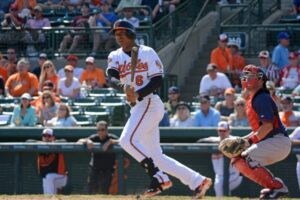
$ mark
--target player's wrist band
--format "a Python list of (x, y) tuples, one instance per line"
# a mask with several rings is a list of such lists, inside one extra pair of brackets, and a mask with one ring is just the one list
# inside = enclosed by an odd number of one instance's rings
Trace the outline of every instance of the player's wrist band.
[(248, 140), (251, 146), (254, 142), (254, 144), (259, 142), (259, 139), (256, 134), (254, 134), (250, 136)]

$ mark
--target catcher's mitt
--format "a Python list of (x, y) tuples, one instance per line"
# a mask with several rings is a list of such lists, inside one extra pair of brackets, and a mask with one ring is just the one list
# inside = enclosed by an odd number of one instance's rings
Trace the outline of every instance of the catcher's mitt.
[(248, 140), (247, 142), (247, 140), (240, 137), (233, 137), (231, 138), (227, 138), (221, 141), (219, 145), (219, 149), (225, 156), (229, 158), (233, 158), (239, 156), (247, 147)]

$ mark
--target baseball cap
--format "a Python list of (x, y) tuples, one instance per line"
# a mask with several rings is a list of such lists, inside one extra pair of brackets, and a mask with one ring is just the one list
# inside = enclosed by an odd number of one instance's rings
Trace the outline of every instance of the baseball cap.
[(39, 58), (47, 59), (47, 54), (43, 53), (42, 52), (39, 56)]
[(291, 59), (298, 59), (298, 55), (299, 56), (297, 52), (290, 52), (288, 58)]
[(224, 121), (222, 121), (218, 123), (217, 131), (218, 130), (229, 130), (230, 128), (228, 122)]
[(278, 34), (278, 38), (279, 40), (284, 39), (289, 39), (289, 34), (286, 32), (281, 32)]
[(22, 93), (21, 99), (24, 99), (31, 100), (31, 95), (28, 93), (24, 93), (23, 95)]
[(64, 67), (64, 71), (65, 70), (73, 71), (74, 69), (75, 68), (71, 65), (67, 65)]
[(206, 101), (210, 101), (210, 97), (207, 95), (200, 95), (199, 100), (201, 101), (199, 102)]
[(220, 40), (218, 41), (224, 42), (228, 42), (228, 37), (225, 33), (221, 33), (223, 34), (220, 34), (218, 38)]
[(179, 93), (180, 92), (178, 87), (176, 86), (172, 86), (168, 89), (168, 93)]
[(72, 54), (70, 54), (69, 56), (68, 54), (67, 60), (78, 60), (78, 57), (76, 55)]
[(228, 94), (233, 95), (235, 94), (235, 89), (233, 88), (227, 88), (224, 93), (224, 95)]
[(260, 58), (269, 58), (270, 54), (269, 55), (269, 51), (265, 50), (262, 51), (261, 50), (258, 56)]
[(42, 12), (43, 10), (41, 6), (37, 5), (36, 5), (33, 10), (38, 10), (36, 11)]
[(54, 134), (53, 129), (49, 128), (47, 128), (43, 130), (42, 135), (49, 135), (54, 136)]
[(281, 100), (281, 102), (286, 101), (290, 102), (289, 103), (293, 102), (292, 98), (289, 96), (284, 96)]
[(184, 106), (188, 108), (190, 112), (190, 109), (191, 111), (190, 107), (187, 102), (181, 101), (175, 106), (176, 111), (179, 106)]
[(86, 59), (86, 63), (90, 63), (94, 64), (95, 60), (94, 57), (87, 57)]
[(207, 66), (206, 70), (209, 71), (213, 71), (217, 69), (217, 65), (213, 63), (209, 63)]

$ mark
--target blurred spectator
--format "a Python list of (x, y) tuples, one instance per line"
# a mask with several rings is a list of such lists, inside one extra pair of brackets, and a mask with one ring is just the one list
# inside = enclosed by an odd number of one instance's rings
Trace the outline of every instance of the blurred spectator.
[(213, 63), (211, 63), (207, 65), (207, 75), (203, 76), (200, 83), (199, 94), (202, 95), (207, 95), (217, 97), (223, 97), (224, 91), (228, 88), (232, 88), (231, 84), (228, 79), (226, 75), (220, 72), (217, 72), (217, 66)]
[(7, 71), (7, 77), (8, 77), (17, 72), (17, 57), (15, 49), (11, 48), (8, 48), (7, 51), (7, 59), (8, 61), (6, 65), (5, 66), (5, 67)]
[(289, 52), (288, 48), (289, 44), (289, 37), (288, 33), (284, 32), (280, 32), (278, 35), (279, 44), (274, 48), (272, 55), (272, 63), (275, 64), (281, 71), (287, 64), (288, 66), (288, 60)]
[(300, 81), (300, 67), (299, 63), (298, 54), (297, 52), (293, 52), (289, 53), (289, 65), (285, 66), (281, 71), (280, 75), (281, 81), (280, 83), (281, 87), (285, 88), (286, 89), (294, 89), (299, 85)]
[(105, 74), (103, 70), (99, 68), (96, 67), (95, 60), (93, 57), (87, 57), (86, 60), (86, 68), (82, 74), (80, 79), (80, 83), (83, 85), (86, 85), (88, 88), (93, 89), (106, 87), (106, 83)]
[[(224, 157), (222, 153), (213, 153), (211, 157), (213, 168), (215, 175), (214, 188), (216, 195), (216, 197), (223, 197), (224, 195), (224, 190), (223, 192), (224, 186)], [(218, 137), (211, 137), (200, 139), (196, 142), (205, 142), (218, 143), (224, 139), (233, 137), (235, 137), (230, 135), (231, 131), (228, 123), (224, 121), (218, 123), (217, 134), (218, 132)], [(241, 183), (243, 179), (243, 178), (233, 165), (229, 164), (229, 188), (230, 192), (238, 187)]]
[(270, 94), (274, 102), (276, 103), (278, 110), (281, 110), (281, 100), (280, 96), (277, 95), (276, 88), (274, 82), (270, 81), (267, 81), (266, 83), (266, 87)]
[(22, 40), (26, 43), (32, 44), (33, 43), (42, 43), (46, 41), (45, 34), (40, 30), (46, 27), (51, 27), (49, 19), (44, 17), (43, 14), (43, 10), (41, 6), (38, 5), (34, 7), (33, 12), (34, 16), (33, 18), (28, 20), (26, 24), (26, 28), (27, 30), (25, 36)]
[(291, 95), (294, 97), (296, 96), (300, 96), (300, 85), (298, 85), (293, 91)]
[(172, 12), (176, 9), (176, 5), (177, 6), (180, 4), (181, 0), (163, 0), (161, 1), (162, 3), (161, 7), (164, 13), (168, 14)]
[(15, 5), (11, 5), (8, 13), (4, 14), (4, 18), (2, 22), (1, 21), (1, 26), (4, 28), (11, 28), (8, 30), (3, 29), (0, 34), (0, 41), (1, 43), (10, 44), (15, 44), (21, 41), (22, 38), (24, 37), (25, 33), (22, 29), (25, 23), (25, 19), (19, 16), (19, 11)]
[(242, 127), (249, 126), (248, 118), (247, 118), (245, 105), (247, 104), (243, 98), (238, 98), (234, 103), (234, 112), (229, 115), (228, 122), (230, 126), (235, 127)]
[(176, 107), (180, 99), (180, 91), (178, 87), (176, 86), (171, 86), (168, 90), (168, 101), (164, 103), (165, 110), (168, 112), (170, 118), (171, 118), (175, 115), (176, 111)]
[(235, 86), (241, 87), (240, 79), (239, 77), (242, 70), (246, 64), (245, 61), (244, 57), (242, 56), (240, 50), (239, 52), (240, 46), (240, 42), (234, 39), (229, 39), (229, 41), (227, 45), (231, 52), (232, 56), (232, 65), (229, 71), (226, 72), (228, 73), (230, 80), (231, 78), (231, 83)]
[(64, 78), (60, 78), (59, 82), (58, 83), (58, 95), (65, 97), (73, 98), (73, 99), (81, 97), (80, 96), (80, 88), (81, 86), (79, 80), (73, 75), (74, 69), (71, 65), (67, 65), (64, 67), (64, 71), (66, 75)]
[(125, 18), (121, 19), (129, 22), (135, 27), (139, 27), (140, 21), (138, 18), (134, 17), (134, 8), (128, 7), (124, 7), (123, 9), (123, 13), (124, 17)]
[(39, 3), (40, 6), (45, 9), (56, 9), (63, 8), (64, 6), (64, 0), (46, 0), (42, 3)]
[(63, 0), (64, 2), (64, 6), (66, 6), (69, 11), (73, 11), (77, 9), (80, 9), (83, 4), (83, 0)]
[(55, 99), (53, 95), (50, 91), (44, 91), (41, 96), (42, 97), (42, 101), (41, 106), (40, 104), (38, 108), (37, 106), (37, 110), (39, 121), (39, 123), (43, 125), (46, 123), (44, 122), (50, 120), (55, 117), (56, 117), (58, 105), (56, 104)]
[(39, 80), (39, 91), (42, 91), (45, 81), (49, 80), (53, 83), (54, 87), (54, 90), (56, 90), (58, 85), (59, 78), (56, 72), (56, 70), (54, 64), (49, 60), (48, 60), (44, 62)]
[[(60, 44), (59, 52), (63, 52), (66, 50), (67, 46), (67, 45), (71, 43), (71, 45), (68, 51), (69, 52), (73, 52), (77, 47), (79, 43), (80, 42), (84, 41), (87, 42), (89, 37), (87, 32), (84, 30), (72, 30), (66, 35), (65, 35), (61, 43)], [(71, 27), (89, 27), (88, 21), (89, 17), (89, 4), (86, 4), (86, 3), (81, 6), (81, 14), (80, 16), (76, 16), (71, 24)]]
[(19, 11), (16, 5), (12, 4), (11, 6), (10, 4), (9, 12), (4, 15), (4, 19), (1, 23), (2, 27), (9, 27), (13, 28), (20, 27), (25, 24), (25, 20), (17, 14), (19, 14)]
[(300, 114), (297, 112), (292, 110), (293, 108), (293, 101), (290, 96), (286, 96), (282, 98), (281, 103), (282, 108), (282, 112), (279, 113), (280, 117), (281, 120), (283, 124), (287, 127), (292, 127), (299, 126), (300, 124)]
[(279, 75), (280, 71), (278, 67), (273, 64), (270, 63), (270, 56), (269, 51), (265, 50), (264, 50), (260, 52), (258, 56), (260, 64), (261, 69), (264, 71), (268, 79), (277, 85), (279, 84), (280, 77)]
[(35, 75), (29, 72), (29, 65), (30, 65), (28, 60), (24, 58), (23, 58), (18, 62), (17, 67), (18, 73), (11, 75), (6, 82), (5, 87), (6, 95), (9, 97), (20, 97), (23, 93), (28, 93), (33, 96), (38, 94), (38, 80)]
[(228, 121), (228, 118), (230, 114), (234, 112), (234, 107), (235, 93), (235, 89), (233, 88), (227, 88), (224, 93), (225, 100), (224, 101), (220, 101), (216, 103), (215, 108), (215, 109), (219, 111), (221, 115), (221, 120), (224, 121)]
[(41, 53), (39, 56), (38, 61), (38, 65), (40, 66), (35, 67), (32, 71), (33, 75), (34, 73), (39, 80), (41, 72), (42, 71), (42, 67), (44, 63), (47, 59), (47, 55), (45, 53)]
[(218, 111), (212, 107), (211, 106), (210, 97), (207, 95), (202, 95), (204, 96), (200, 96), (200, 110), (198, 110), (195, 114), (195, 121), (194, 126), (207, 127), (217, 127), (218, 124), (221, 119), (221, 115), (220, 115), (219, 111)]
[(162, 119), (159, 124), (159, 127), (169, 127), (170, 125), (170, 120), (169, 115), (167, 111), (166, 112), (165, 110), (164, 115)]
[[(78, 57), (76, 55), (72, 54), (70, 54), (69, 56), (68, 54), (67, 61), (67, 65), (69, 65), (73, 66), (74, 70), (74, 77), (77, 77), (75, 78), (80, 79), (82, 74), (84, 70), (84, 69), (77, 66), (78, 61)], [(61, 68), (58, 72), (59, 79), (60, 78), (64, 78), (65, 76), (64, 68)]]
[[(65, 186), (66, 186), (67, 180), (67, 174), (64, 157), (62, 153), (39, 153), (38, 156), (38, 173), (43, 179), (43, 193), (48, 195), (52, 195), (57, 194), (58, 190), (61, 189)], [(43, 130), (42, 135), (42, 142), (47, 143), (52, 143), (56, 142), (55, 133), (54, 135), (53, 129), (47, 128)]]
[(146, 16), (151, 16), (152, 18), (152, 22), (155, 23), (162, 15), (160, 11), (160, 7), (159, 0), (142, 0), (141, 5), (144, 6), (148, 6), (150, 9), (151, 13), (150, 14), (148, 9), (141, 9), (141, 12)]
[(36, 0), (15, 0), (14, 5), (16, 5), (17, 9), (21, 12), (20, 13), (19, 15), (23, 18), (27, 18), (31, 17), (31, 10), (33, 10), (36, 5), (37, 7), (37, 3)]
[(61, 103), (58, 106), (57, 112), (57, 116), (53, 118), (52, 119), (45, 122), (44, 123), (45, 126), (62, 127), (67, 127), (78, 126), (76, 119), (71, 115), (71, 110), (69, 106), (65, 104)]
[[(101, 7), (102, 12), (101, 13), (97, 12), (89, 18), (89, 21), (90, 27), (109, 27), (109, 29), (112, 25), (118, 18), (115, 13), (110, 9), (112, 9), (110, 5), (107, 1), (104, 1)], [(95, 56), (100, 44), (104, 44), (106, 50), (111, 50), (114, 39), (114, 37), (109, 34), (108, 30), (94, 30), (93, 37), (93, 46), (92, 53), (91, 55)]]
[(116, 135), (108, 133), (108, 125), (106, 121), (99, 121), (97, 124), (97, 133), (92, 135), (87, 138), (78, 139), (78, 143), (86, 144), (89, 150), (93, 149), (95, 143), (100, 143), (102, 148), (104, 152), (98, 153), (91, 152), (91, 159), (89, 164), (88, 187), (88, 194), (94, 194), (98, 193), (103, 194), (108, 194), (114, 172), (114, 166), (116, 158), (116, 153), (107, 151), (115, 144), (118, 144), (118, 138)]
[(2, 77), (1, 75), (0, 77), (0, 98), (5, 96), (5, 81)]
[[(60, 102), (60, 98), (57, 96), (56, 95), (56, 90), (54, 90), (54, 86), (52, 82), (53, 81), (48, 80), (46, 82), (45, 80), (42, 90), (42, 92), (49, 91), (52, 95), (55, 101), (55, 102), (59, 103)], [(31, 101), (31, 105), (35, 106), (37, 108), (42, 107), (42, 103), (43, 101), (42, 96), (43, 92), (42, 94), (38, 96), (38, 98)]]
[(120, 0), (120, 1), (116, 9), (115, 8), (115, 12), (119, 13), (119, 12), (123, 10), (124, 7), (132, 7), (139, 6), (141, 4), (141, 0)]
[[(300, 0), (293, 0), (293, 5), (292, 14), (299, 15), (300, 13)], [(300, 182), (300, 178), (299, 181)], [(298, 184), (300, 185), (300, 183)], [(299, 168), (300, 170), (300, 167)]]
[(16, 0), (7, 0), (3, 1), (0, 1), (0, 13), (1, 11), (3, 15), (3, 13), (8, 13), (9, 11), (10, 5)]
[(32, 96), (28, 93), (24, 93), (21, 97), (21, 100), (20, 105), (16, 105), (14, 109), (11, 121), (11, 126), (35, 126), (36, 122), (35, 109), (34, 107), (30, 105), (31, 97)]
[(185, 102), (179, 102), (176, 106), (176, 111), (175, 115), (171, 118), (170, 122), (170, 126), (173, 127), (190, 127), (194, 125), (194, 120), (191, 116), (191, 110), (189, 105)]
[(227, 48), (228, 36), (225, 34), (223, 33), (219, 35), (218, 40), (218, 47), (214, 48), (210, 55), (210, 63), (214, 63), (219, 71), (225, 73), (229, 70), (231, 69), (232, 63), (232, 56), (231, 52), (229, 48)]
[[(289, 138), (290, 137), (292, 144), (292, 145), (299, 146), (300, 144), (300, 127), (298, 127), (290, 134)], [(298, 183), (299, 190), (300, 188), (300, 155), (298, 152), (296, 155), (297, 159), (296, 171)]]

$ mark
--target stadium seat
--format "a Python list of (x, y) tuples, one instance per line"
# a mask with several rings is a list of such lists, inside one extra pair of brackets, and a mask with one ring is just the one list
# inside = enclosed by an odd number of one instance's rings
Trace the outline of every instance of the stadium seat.
[(13, 115), (14, 107), (3, 107), (3, 109), (2, 114), (5, 115)]
[(89, 96), (94, 97), (99, 97), (110, 96), (114, 96), (118, 93), (117, 92), (115, 89), (111, 88), (103, 88), (99, 89), (94, 89), (89, 92)]
[(84, 106), (82, 107), (95, 106), (96, 104), (96, 102), (94, 98), (79, 98), (81, 99), (77, 99), (73, 100), (72, 105), (77, 106)]
[(0, 101), (0, 105), (1, 107), (5, 107), (14, 106), (20, 102), (20, 99), (18, 98), (1, 98)]
[(101, 99), (100, 104), (102, 106), (122, 106), (126, 105), (126, 102), (124, 97), (112, 96), (111, 97), (107, 96), (107, 97)]
[(78, 125), (83, 126), (92, 126), (94, 124), (92, 118), (90, 116), (86, 115), (73, 115), (73, 116), (76, 120)]
[(0, 126), (5, 126), (10, 124), (11, 116), (12, 115), (3, 114), (1, 115), (0, 116)]

